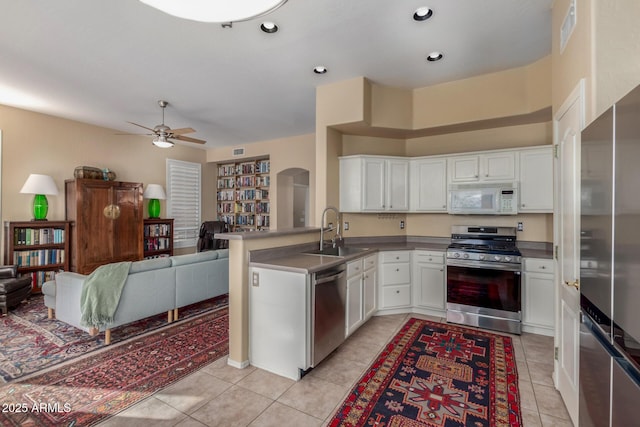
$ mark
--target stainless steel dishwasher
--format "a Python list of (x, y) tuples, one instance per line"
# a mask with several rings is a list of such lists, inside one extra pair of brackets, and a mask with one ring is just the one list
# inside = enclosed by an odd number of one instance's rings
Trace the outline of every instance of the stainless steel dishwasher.
[(311, 366), (314, 367), (339, 346), (345, 339), (345, 328), (346, 292), (345, 263), (341, 265), (322, 270), (312, 274), (311, 280), (312, 290), (312, 300), (313, 316), (311, 344)]

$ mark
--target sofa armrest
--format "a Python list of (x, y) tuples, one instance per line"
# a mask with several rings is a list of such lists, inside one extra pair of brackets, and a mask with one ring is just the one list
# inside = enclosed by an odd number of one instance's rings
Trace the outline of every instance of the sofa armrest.
[(3, 265), (1, 266), (0, 267), (0, 279), (6, 279), (13, 278), (17, 277), (17, 265)]
[(56, 284), (56, 295), (55, 304), (56, 318), (80, 329), (88, 331), (87, 327), (81, 325), (80, 321), (81, 317), (81, 303), (80, 305), (83, 284), (88, 276), (72, 272), (62, 272), (57, 274), (55, 278)]

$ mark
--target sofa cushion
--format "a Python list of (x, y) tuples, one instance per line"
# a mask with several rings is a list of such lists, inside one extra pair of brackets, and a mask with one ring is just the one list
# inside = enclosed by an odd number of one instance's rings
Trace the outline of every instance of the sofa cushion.
[(220, 249), (216, 251), (218, 254), (218, 258), (228, 258), (229, 256), (229, 249)]
[(171, 265), (174, 266), (186, 265), (196, 263), (212, 260), (218, 259), (218, 251), (206, 251), (204, 252), (190, 254), (180, 255), (171, 257)]
[(155, 258), (138, 261), (132, 262), (129, 272), (129, 274), (139, 273), (141, 272), (163, 268), (171, 267), (171, 261), (169, 257), (158, 257), (160, 258)]

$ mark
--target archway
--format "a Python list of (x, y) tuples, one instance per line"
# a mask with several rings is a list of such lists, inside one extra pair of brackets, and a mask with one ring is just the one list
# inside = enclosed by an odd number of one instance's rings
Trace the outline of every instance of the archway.
[(277, 228), (285, 228), (304, 227), (309, 225), (309, 171), (301, 168), (292, 168), (281, 171), (277, 175)]

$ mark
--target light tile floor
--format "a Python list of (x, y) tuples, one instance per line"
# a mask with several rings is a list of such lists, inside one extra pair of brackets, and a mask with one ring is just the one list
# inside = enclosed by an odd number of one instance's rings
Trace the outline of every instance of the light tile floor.
[[(444, 319), (405, 314), (373, 317), (314, 370), (297, 382), (251, 367), (242, 370), (227, 366), (225, 357), (210, 364), (171, 386), (159, 391), (150, 397), (100, 424), (101, 427), (114, 426), (177, 426), (184, 427), (221, 426), (280, 427), (285, 426), (308, 427), (326, 425), (352, 387), (379, 352), (411, 315), (440, 322)], [(561, 397), (554, 388), (551, 376), (553, 368), (553, 338), (525, 333), (520, 336), (512, 336), (516, 357), (523, 422), (525, 427), (546, 426), (562, 427), (572, 425)]]

